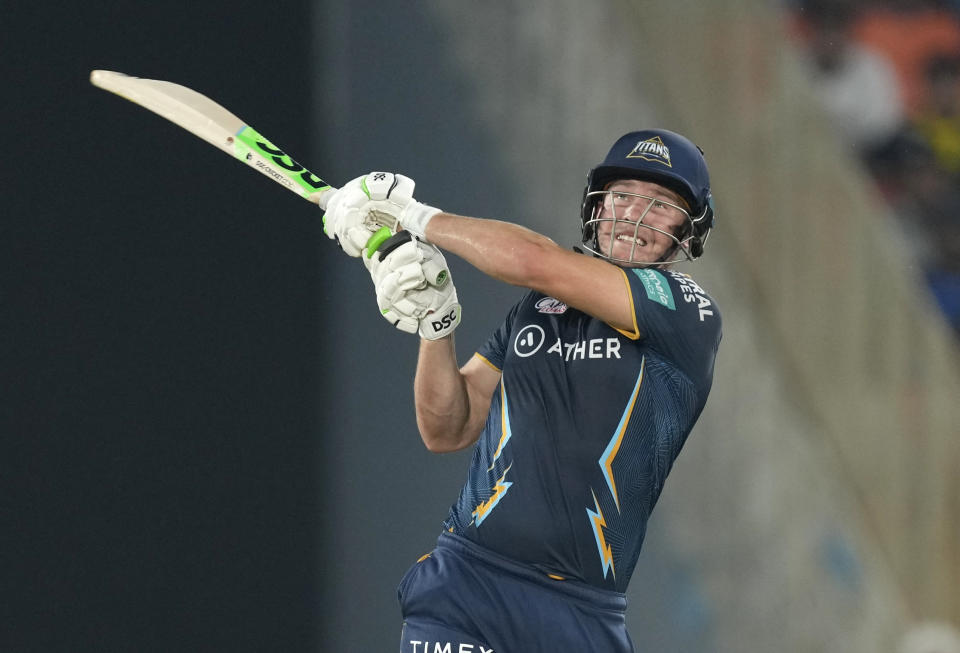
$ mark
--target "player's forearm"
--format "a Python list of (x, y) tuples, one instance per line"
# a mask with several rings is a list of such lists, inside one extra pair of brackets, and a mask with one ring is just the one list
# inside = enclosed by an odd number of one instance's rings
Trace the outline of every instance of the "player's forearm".
[(430, 451), (438, 453), (453, 451), (466, 447), (476, 438), (465, 432), (469, 421), (470, 405), (466, 384), (457, 365), (453, 336), (432, 341), (421, 339), (414, 389), (417, 422), (424, 444)]
[(475, 218), (446, 213), (440, 213), (433, 217), (427, 225), (426, 238), (442, 249), (455, 254), (489, 276), (513, 285), (537, 288), (538, 278), (546, 267), (545, 262), (551, 254), (560, 250), (559, 246), (549, 238), (520, 225), (497, 220)]

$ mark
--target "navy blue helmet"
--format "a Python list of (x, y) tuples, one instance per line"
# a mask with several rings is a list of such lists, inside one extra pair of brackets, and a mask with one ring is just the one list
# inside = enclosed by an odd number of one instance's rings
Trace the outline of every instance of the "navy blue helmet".
[(614, 260), (609, 252), (600, 251), (596, 236), (598, 223), (605, 220), (598, 219), (598, 207), (602, 203), (607, 185), (617, 179), (636, 179), (660, 184), (678, 194), (684, 201), (687, 215), (683, 226), (675, 234), (670, 234), (676, 245), (659, 264), (699, 258), (714, 222), (713, 203), (707, 166), (701, 149), (682, 135), (664, 129), (649, 129), (628, 133), (618, 139), (602, 162), (590, 171), (584, 193), (581, 213), (582, 239), (584, 247), (596, 255)]

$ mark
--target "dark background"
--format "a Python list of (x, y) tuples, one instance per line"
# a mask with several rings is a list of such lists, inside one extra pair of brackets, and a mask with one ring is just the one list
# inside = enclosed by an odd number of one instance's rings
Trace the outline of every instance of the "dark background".
[(88, 84), (90, 69), (103, 68), (180, 82), (208, 93), (303, 161), (307, 160), (311, 94), (304, 83), (310, 64), (308, 3), (83, 3), (83, 9), (32, 2), (4, 5), (2, 118), (5, 129), (2, 163), (2, 344), (3, 391), (0, 514), (0, 651), (271, 651), (319, 650), (318, 615), (323, 596), (317, 460), (323, 457), (320, 377), (322, 296), (317, 254), (321, 236), (317, 209), (164, 120)]
[[(471, 88), (445, 52), (451, 38), (427, 11), (381, 0), (295, 2), (250, 5), (222, 0), (199, 3), (103, 3), (57, 10), (21, 3), (5, 9), (0, 105), (4, 126), (0, 363), (4, 388), (0, 418), (0, 651), (393, 651), (401, 633), (395, 588), (407, 568), (432, 546), (465, 474), (470, 451), (441, 456), (428, 453), (419, 441), (411, 402), (417, 339), (392, 329), (379, 317), (368, 276), (321, 233), (320, 210), (164, 119), (88, 83), (95, 67), (177, 82), (212, 97), (334, 186), (374, 169), (403, 171), (417, 180), (417, 197), (450, 210), (497, 217), (517, 214), (520, 182), (505, 176)], [(520, 292), (483, 276), (459, 260), (449, 260), (466, 316), (456, 335), (463, 361), (499, 323)]]

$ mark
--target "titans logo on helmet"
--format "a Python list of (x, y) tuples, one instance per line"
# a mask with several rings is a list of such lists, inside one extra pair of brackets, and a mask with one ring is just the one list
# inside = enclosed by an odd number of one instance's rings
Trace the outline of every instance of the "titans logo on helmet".
[(649, 139), (638, 142), (636, 146), (628, 153), (626, 158), (641, 158), (649, 161), (661, 163), (672, 168), (669, 149), (658, 135)]

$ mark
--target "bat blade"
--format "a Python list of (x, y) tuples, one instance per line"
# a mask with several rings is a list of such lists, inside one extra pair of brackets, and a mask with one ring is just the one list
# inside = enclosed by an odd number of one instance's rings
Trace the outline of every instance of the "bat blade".
[(309, 171), (235, 115), (208, 97), (182, 85), (167, 81), (140, 78), (113, 71), (93, 70), (89, 79), (94, 86), (118, 95), (159, 115), (262, 173), (289, 190), (324, 208), (332, 187), (316, 175)]

